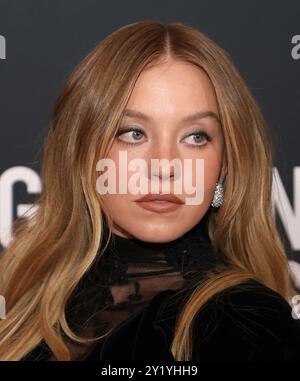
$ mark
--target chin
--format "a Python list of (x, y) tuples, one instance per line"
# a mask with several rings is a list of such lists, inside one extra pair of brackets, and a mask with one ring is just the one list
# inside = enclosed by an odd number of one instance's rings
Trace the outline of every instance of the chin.
[(139, 232), (140, 231), (135, 231), (135, 236), (136, 238), (146, 242), (159, 243), (164, 243), (172, 241), (176, 239), (184, 233), (180, 231), (182, 230), (181, 228), (179, 232), (178, 232), (174, 229), (171, 227), (167, 227), (161, 228), (157, 227), (153, 229), (150, 229), (146, 227), (144, 229)]
[(145, 242), (154, 243), (166, 243), (171, 241), (175, 239), (177, 237), (171, 237), (168, 235), (163, 236), (159, 237), (155, 236), (147, 236), (149, 235), (141, 237), (139, 239)]

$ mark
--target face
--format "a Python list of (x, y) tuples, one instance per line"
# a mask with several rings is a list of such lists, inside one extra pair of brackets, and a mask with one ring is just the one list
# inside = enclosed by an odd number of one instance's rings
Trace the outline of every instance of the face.
[[(137, 172), (129, 171), (128, 164), (132, 159), (141, 159), (147, 166), (139, 172), (148, 183), (148, 191), (133, 195), (129, 190), (124, 194), (104, 194), (102, 198), (114, 222), (114, 233), (123, 237), (134, 238), (149, 242), (167, 242), (178, 238), (196, 225), (207, 212), (213, 197), (216, 181), (223, 181), (226, 171), (222, 130), (218, 117), (217, 103), (212, 85), (204, 71), (189, 63), (168, 60), (167, 62), (145, 69), (139, 77), (127, 104), (121, 124), (107, 158), (112, 159), (115, 164), (117, 177), (116, 181), (117, 189), (119, 185), (118, 173), (121, 165), (118, 152), (123, 151), (127, 158), (127, 180)], [(200, 169), (195, 166), (198, 158), (203, 164), (201, 186), (203, 190), (201, 203), (193, 205), (186, 202), (187, 198), (193, 197), (190, 187), (188, 191), (183, 187), (181, 193), (175, 192), (175, 182), (179, 180), (178, 171), (175, 175), (175, 167), (171, 165), (168, 169), (163, 165), (157, 170), (151, 170), (151, 159), (179, 160), (182, 165), (188, 158), (192, 165), (189, 172), (193, 187), (199, 184), (195, 181)], [(150, 186), (155, 178), (160, 193), (174, 194), (184, 203), (168, 210), (150, 210), (143, 207), (151, 204), (137, 202), (138, 199), (152, 192)], [(163, 183), (168, 182), (171, 188), (166, 192)], [(183, 173), (181, 171), (181, 180), (183, 185)], [(124, 167), (120, 170), (124, 176)], [(157, 205), (160, 201), (152, 201)]]

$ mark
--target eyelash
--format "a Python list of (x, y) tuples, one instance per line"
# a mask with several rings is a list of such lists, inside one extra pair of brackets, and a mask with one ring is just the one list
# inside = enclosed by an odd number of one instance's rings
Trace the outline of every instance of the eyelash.
[[(128, 132), (137, 132), (141, 133), (145, 135), (142, 129), (134, 127), (121, 127), (117, 132), (116, 136), (117, 138), (122, 135)], [(204, 137), (208, 141), (206, 142), (210, 142), (212, 139), (206, 132), (200, 129), (200, 130), (193, 131), (184, 137), (185, 138), (189, 137), (193, 135), (200, 135)], [(119, 139), (119, 142), (128, 146), (133, 146), (138, 144), (136, 143), (126, 142)], [(199, 145), (195, 144), (196, 145), (190, 144), (189, 143), (190, 146), (200, 148), (206, 145), (206, 144)]]

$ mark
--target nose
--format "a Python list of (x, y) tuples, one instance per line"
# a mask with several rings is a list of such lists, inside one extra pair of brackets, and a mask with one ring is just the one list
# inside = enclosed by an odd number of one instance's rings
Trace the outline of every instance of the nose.
[(171, 134), (169, 134), (159, 139), (159, 141), (153, 142), (153, 145), (149, 151), (148, 162), (149, 174), (149, 178), (154, 179), (158, 177), (160, 181), (161, 180), (174, 180), (175, 173), (174, 162), (171, 161), (174, 159), (178, 159), (178, 152), (176, 148), (176, 143), (174, 139)]
[(161, 180), (174, 179), (174, 165), (172, 165), (172, 163), (167, 162), (166, 163), (164, 159), (160, 161), (159, 165), (157, 165), (152, 163), (152, 165), (150, 168), (151, 172), (150, 174), (151, 178), (153, 178), (158, 177), (160, 181)]

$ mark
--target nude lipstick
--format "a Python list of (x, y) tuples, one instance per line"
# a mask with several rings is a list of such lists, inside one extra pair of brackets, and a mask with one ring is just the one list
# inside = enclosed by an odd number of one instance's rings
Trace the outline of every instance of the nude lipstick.
[(170, 194), (148, 194), (136, 200), (137, 205), (146, 210), (159, 213), (164, 213), (174, 211), (180, 208), (184, 203), (184, 202), (180, 200), (177, 196)]

